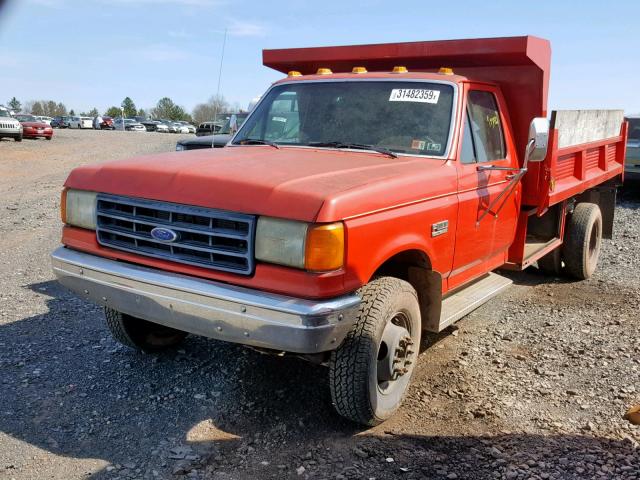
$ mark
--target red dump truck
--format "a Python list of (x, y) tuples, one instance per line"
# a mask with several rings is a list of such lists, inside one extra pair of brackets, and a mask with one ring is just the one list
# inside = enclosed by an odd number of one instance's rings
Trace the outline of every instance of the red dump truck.
[(617, 185), (622, 183), (626, 130), (621, 111), (547, 111), (551, 47), (546, 39), (519, 37), (274, 50), (263, 51), (264, 64), (287, 75), (268, 90), (226, 148), (162, 154), (80, 167), (70, 173), (62, 195), (63, 246), (52, 253), (53, 269), (60, 282), (84, 298), (105, 306), (106, 323), (117, 341), (146, 352), (177, 345), (189, 333), (242, 344), (267, 352), (294, 354), (328, 366), (332, 400), (340, 415), (369, 426), (388, 419), (399, 408), (415, 367), (424, 332), (440, 332), (512, 283), (494, 269), (520, 270), (534, 264), (547, 273), (586, 279), (596, 268), (602, 238), (611, 238)]

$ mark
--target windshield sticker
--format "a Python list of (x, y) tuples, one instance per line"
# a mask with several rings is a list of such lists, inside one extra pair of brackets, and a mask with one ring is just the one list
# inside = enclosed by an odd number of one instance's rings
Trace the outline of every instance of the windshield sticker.
[(415, 102), (437, 104), (439, 99), (440, 92), (439, 90), (419, 89), (392, 89), (389, 99), (389, 101)]
[(288, 120), (284, 117), (272, 117), (272, 121), (274, 121), (286, 123), (287, 121)]
[(442, 146), (440, 143), (428, 143), (426, 146), (427, 151), (440, 151)]
[(411, 147), (411, 149), (418, 150), (424, 150), (426, 146), (426, 142), (425, 141), (417, 140), (412, 140)]

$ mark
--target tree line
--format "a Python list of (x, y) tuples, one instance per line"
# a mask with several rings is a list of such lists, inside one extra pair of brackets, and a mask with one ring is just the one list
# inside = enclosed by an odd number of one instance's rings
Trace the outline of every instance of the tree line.
[[(220, 113), (239, 110), (238, 105), (232, 106), (221, 96), (212, 96), (208, 101), (198, 104), (190, 114), (185, 108), (177, 104), (169, 97), (162, 97), (154, 107), (148, 110), (138, 109), (133, 100), (127, 96), (119, 106), (112, 106), (102, 113), (104, 115), (116, 118), (122, 115), (126, 118), (140, 117), (199, 123), (213, 119), (216, 113)], [(64, 103), (51, 100), (31, 100), (23, 104), (14, 96), (7, 102), (7, 106), (14, 111), (28, 113), (35, 115), (52, 117), (66, 115), (76, 115), (73, 109), (68, 110)], [(77, 115), (95, 117), (101, 113), (96, 107), (87, 112), (81, 112)]]

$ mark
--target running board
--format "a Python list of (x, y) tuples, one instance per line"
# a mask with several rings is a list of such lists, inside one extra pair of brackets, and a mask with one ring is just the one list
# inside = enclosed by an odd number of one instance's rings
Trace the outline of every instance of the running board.
[(512, 284), (512, 280), (494, 273), (490, 273), (481, 279), (457, 292), (447, 297), (442, 300), (441, 314), (438, 332), (443, 330), (485, 303), (492, 298), (504, 290)]

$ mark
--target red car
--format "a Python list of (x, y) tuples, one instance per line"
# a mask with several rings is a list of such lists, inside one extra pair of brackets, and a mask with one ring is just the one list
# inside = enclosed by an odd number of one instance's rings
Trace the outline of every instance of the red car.
[(53, 134), (53, 130), (51, 126), (46, 123), (40, 121), (32, 115), (19, 115), (14, 116), (23, 126), (23, 138), (34, 138), (43, 137), (51, 141)]
[[(114, 125), (113, 118), (108, 116), (102, 116), (102, 121), (100, 124), (100, 128), (98, 129), (102, 130), (105, 129), (112, 130), (115, 128)], [(94, 124), (95, 126), (95, 122), (94, 120)]]

